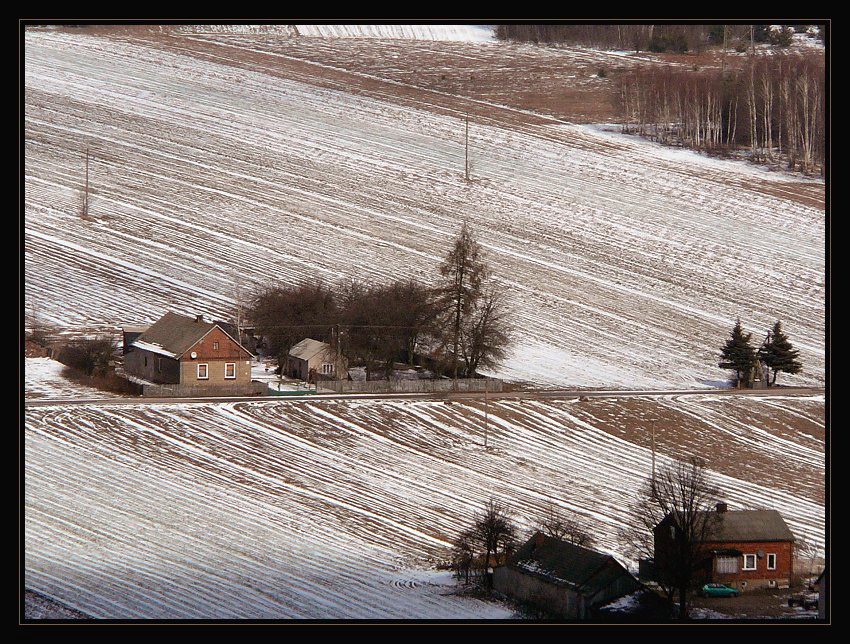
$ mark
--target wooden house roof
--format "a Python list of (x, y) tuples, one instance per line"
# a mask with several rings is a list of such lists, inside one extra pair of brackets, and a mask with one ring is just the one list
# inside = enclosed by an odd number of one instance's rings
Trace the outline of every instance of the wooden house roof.
[[(193, 317), (179, 315), (168, 311), (166, 314), (151, 326), (132, 342), (131, 346), (177, 359), (209, 333), (217, 324)], [(228, 334), (241, 348), (251, 355), (246, 349)]]

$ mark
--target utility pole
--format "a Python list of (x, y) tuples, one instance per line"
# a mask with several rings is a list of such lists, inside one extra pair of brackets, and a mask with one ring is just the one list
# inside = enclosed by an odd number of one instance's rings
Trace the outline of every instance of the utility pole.
[(656, 497), (656, 474), (655, 451), (655, 422), (653, 419), (651, 426), (651, 461), (652, 465), (651, 484), (651, 490), (653, 501)]
[(84, 218), (88, 216), (88, 206), (89, 184), (89, 150), (87, 146), (86, 150), (85, 167), (85, 185), (84, 202), (82, 216)]
[(465, 121), (465, 179), (467, 182), (470, 180), (469, 173), (468, 146), (469, 120), (469, 114), (467, 110)]
[(484, 445), (486, 450), (488, 446), (488, 431), (489, 427), (488, 416), (488, 389), (489, 379), (485, 379), (485, 424)]

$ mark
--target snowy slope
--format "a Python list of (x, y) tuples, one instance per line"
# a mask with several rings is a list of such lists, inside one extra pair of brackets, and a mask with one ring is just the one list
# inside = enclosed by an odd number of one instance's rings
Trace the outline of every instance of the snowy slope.
[[(357, 277), (366, 281), (410, 277), (429, 282), (463, 220), (472, 223), (489, 255), (496, 279), (507, 291), (518, 333), (516, 347), (499, 375), (551, 385), (638, 387), (703, 387), (723, 379), (716, 357), (737, 316), (758, 341), (777, 318), (801, 354), (806, 371), (786, 384), (822, 384), (824, 380), (824, 212), (783, 196), (781, 176), (769, 183), (762, 172), (736, 163), (686, 163), (658, 145), (547, 119), (531, 126), (528, 115), (498, 110), (470, 127), (470, 151), (475, 182), (462, 181), (464, 115), (429, 108), (429, 93), (414, 93), (402, 104), (281, 77), (273, 70), (293, 62), (273, 44), (224, 39), (226, 51), (244, 53), (249, 69), (218, 63), (219, 55), (181, 54), (180, 40), (169, 52), (133, 42), (75, 34), (38, 32), (26, 34), (26, 198), (25, 247), (27, 303), (53, 322), (83, 329), (152, 322), (166, 310), (227, 317), (236, 293), (277, 282)], [(92, 222), (78, 218), (86, 146), (91, 150)], [(387, 83), (382, 91), (408, 96), (402, 83)], [(318, 78), (335, 71), (318, 65), (310, 68)]]
[[(483, 403), (282, 401), (218, 404), (172, 404), (29, 409), (26, 413), (26, 585), (98, 618), (500, 618), (512, 615), (504, 606), (451, 596), (452, 580), (432, 569), (447, 558), (450, 543), (492, 496), (509, 505), (524, 535), (550, 506), (572, 511), (599, 540), (599, 548), (625, 559), (617, 528), (634, 522), (629, 509), (639, 486), (651, 470), (648, 418), (667, 419), (676, 432), (658, 428), (659, 464), (694, 453), (704, 456), (730, 508), (767, 507), (779, 509), (794, 533), (822, 547), (824, 535), (822, 398), (772, 399), (691, 396), (639, 400), (637, 406), (615, 401), (491, 401), (485, 429)], [(628, 441), (617, 434), (630, 417), (643, 420), (644, 433)], [(486, 428), (490, 450), (482, 447)]]
[(24, 394), (26, 398), (39, 399), (84, 398), (111, 398), (118, 396), (115, 394), (78, 384), (66, 378), (62, 375), (65, 365), (49, 358), (25, 358), (24, 371), (25, 378), (24, 385)]
[(366, 24), (356, 25), (328, 25), (315, 24), (311, 25), (295, 25), (299, 35), (313, 37), (354, 38), (401, 39), (444, 41), (485, 42), (494, 40), (493, 27), (478, 25), (429, 25), (425, 24), (405, 25), (370, 25)]

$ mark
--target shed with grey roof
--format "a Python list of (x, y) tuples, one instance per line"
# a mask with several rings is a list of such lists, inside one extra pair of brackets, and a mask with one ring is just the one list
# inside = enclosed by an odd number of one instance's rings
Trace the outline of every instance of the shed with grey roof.
[(330, 344), (309, 338), (305, 338), (291, 348), (288, 354), (283, 372), (286, 376), (300, 380), (313, 382), (323, 379), (337, 379), (347, 376), (347, 366), (344, 359)]
[(581, 620), (589, 617), (594, 608), (635, 591), (643, 586), (613, 556), (557, 539), (538, 532), (515, 552), (504, 565), (495, 569), (493, 575), (493, 586), (495, 590), (518, 601), (531, 605), (553, 617)]

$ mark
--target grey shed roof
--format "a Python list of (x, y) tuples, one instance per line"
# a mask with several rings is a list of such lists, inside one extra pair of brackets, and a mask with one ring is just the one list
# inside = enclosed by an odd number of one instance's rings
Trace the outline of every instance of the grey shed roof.
[(133, 342), (131, 346), (178, 358), (216, 326), (214, 323), (198, 321), (193, 317), (184, 316), (169, 312), (152, 325)]
[(326, 343), (308, 338), (307, 338), (294, 345), (290, 350), (289, 355), (296, 358), (304, 360), (308, 360), (320, 352), (330, 347), (330, 345)]
[(717, 522), (712, 531), (712, 539), (718, 541), (794, 541), (794, 535), (790, 530), (779, 512), (775, 510), (740, 510), (736, 511), (713, 512), (717, 517)]
[(538, 532), (521, 547), (514, 554), (506, 563), (507, 566), (556, 584), (566, 586), (583, 593), (592, 594), (603, 588), (622, 575), (631, 575), (611, 556), (561, 540), (546, 536)]

